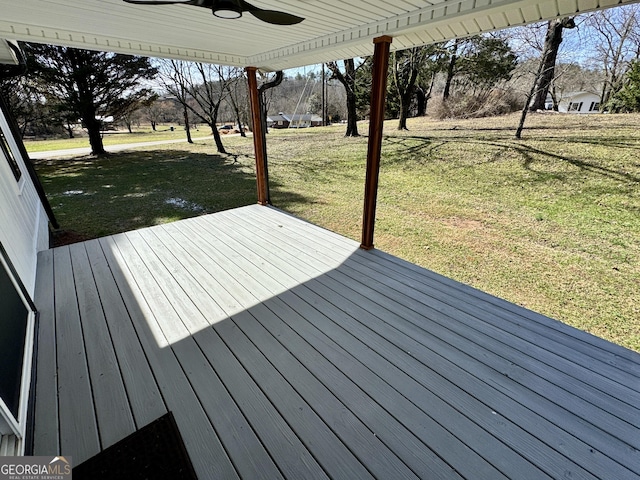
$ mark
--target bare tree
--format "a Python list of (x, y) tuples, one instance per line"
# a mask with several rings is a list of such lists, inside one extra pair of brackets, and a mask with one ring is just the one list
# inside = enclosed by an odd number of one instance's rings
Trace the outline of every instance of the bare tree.
[(345, 136), (359, 136), (357, 125), (357, 106), (356, 83), (356, 74), (362, 63), (356, 68), (354, 58), (343, 60), (344, 72), (340, 70), (337, 62), (330, 62), (326, 64), (332, 74), (330, 78), (338, 80), (344, 87), (346, 92), (347, 110), (347, 128)]
[(415, 47), (410, 49), (394, 52), (392, 55), (392, 84), (395, 88), (397, 92), (400, 104), (400, 112), (399, 117), (398, 130), (407, 130), (407, 119), (409, 115), (409, 109), (414, 93), (416, 81), (427, 55), (429, 54), (429, 47)]
[(161, 121), (163, 114), (163, 110), (161, 105), (158, 101), (158, 95), (155, 95), (146, 102), (141, 105), (145, 117), (149, 122), (151, 126), (153, 131), (156, 131), (157, 124)]
[(575, 28), (576, 24), (572, 17), (565, 17), (558, 19), (550, 20), (547, 25), (547, 30), (544, 43), (541, 61), (542, 66), (540, 69), (536, 78), (533, 98), (529, 110), (533, 111), (544, 110), (547, 96), (555, 75), (555, 69), (559, 48), (563, 40), (562, 35), (563, 30)]
[[(228, 99), (236, 118), (237, 125), (241, 136), (246, 137), (243, 125), (244, 122), (241, 113), (241, 107), (247, 117), (247, 109), (246, 100), (248, 96), (246, 85), (246, 79), (243, 70), (239, 68), (235, 68), (230, 71), (229, 94)], [(245, 101), (240, 101), (243, 96)]]
[(182, 104), (185, 111), (185, 124), (188, 120), (187, 110), (192, 112), (196, 118), (207, 124), (211, 129), (218, 153), (227, 153), (222, 143), (221, 137), (217, 127), (217, 120), (222, 102), (228, 96), (229, 88), (231, 67), (225, 67), (216, 65), (200, 63), (194, 63), (172, 60), (167, 60), (162, 63), (161, 76), (164, 87)]
[(188, 105), (190, 97), (188, 91), (186, 76), (189, 65), (187, 62), (166, 59), (160, 62), (159, 77), (167, 92), (172, 95), (181, 106), (185, 127), (186, 134), (188, 143), (193, 143), (191, 135), (191, 130), (189, 116), (189, 109)]
[(604, 79), (601, 90), (601, 108), (605, 107), (611, 96), (621, 88), (624, 75), (633, 60), (640, 58), (640, 7), (636, 4), (600, 11), (588, 15), (587, 24), (591, 29), (591, 39), (595, 49), (594, 59), (602, 68)]
[(462, 41), (464, 41), (460, 39), (454, 39), (448, 49), (449, 53), (449, 57), (446, 70), (446, 76), (445, 85), (443, 91), (443, 96), (442, 98), (444, 102), (450, 97), (450, 93), (452, 82), (456, 72), (456, 66), (458, 59), (458, 50)]
[(566, 28), (570, 29), (575, 28), (575, 22), (573, 18), (567, 17), (551, 20), (547, 24), (547, 29), (541, 59), (530, 91), (526, 98), (521, 114), (520, 120), (515, 135), (516, 140), (521, 138), (528, 111), (544, 110), (546, 101), (550, 86), (555, 74), (555, 67), (559, 49), (562, 42), (562, 31)]

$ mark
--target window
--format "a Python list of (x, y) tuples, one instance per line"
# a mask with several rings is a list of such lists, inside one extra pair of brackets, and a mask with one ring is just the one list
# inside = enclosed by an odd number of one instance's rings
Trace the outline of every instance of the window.
[(8, 143), (4, 133), (0, 127), (0, 148), (3, 154), (7, 160), (10, 166), (15, 177), (16, 181), (20, 180), (22, 173), (13, 153)]
[(17, 421), (19, 415), (19, 411), (25, 343), (27, 330), (29, 312), (5, 268), (0, 265), (0, 293), (3, 300), (0, 304), (0, 363), (3, 372), (0, 378), (0, 398)]
[(0, 435), (15, 434), (19, 440), (18, 450), (22, 451), (24, 447), (23, 441), (27, 426), (28, 406), (34, 340), (35, 306), (19, 277), (4, 247), (0, 241), (0, 381)]
[(591, 104), (589, 110), (590, 111), (599, 111), (600, 106), (600, 102), (591, 102)]
[(583, 103), (584, 102), (572, 102), (569, 104), (569, 108), (568, 111), (581, 111), (581, 110)]

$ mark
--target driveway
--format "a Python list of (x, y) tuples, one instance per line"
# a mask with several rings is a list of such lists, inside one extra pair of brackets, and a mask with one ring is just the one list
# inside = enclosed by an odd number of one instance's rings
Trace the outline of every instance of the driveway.
[[(34, 160), (61, 157), (68, 157), (85, 155), (89, 155), (91, 152), (91, 147), (81, 147), (83, 148), (78, 148), (59, 150), (35, 152), (30, 152), (29, 157)], [(132, 143), (113, 145), (106, 146), (105, 149), (109, 152), (114, 152), (149, 146), (161, 145), (186, 142), (186, 137), (185, 139)], [(203, 137), (193, 138), (194, 141), (212, 139), (212, 135), (207, 137)]]

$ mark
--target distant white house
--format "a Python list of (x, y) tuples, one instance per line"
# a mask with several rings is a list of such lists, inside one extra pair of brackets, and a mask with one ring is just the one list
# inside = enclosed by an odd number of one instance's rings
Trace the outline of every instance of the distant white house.
[(315, 114), (287, 114), (280, 112), (276, 115), (269, 115), (267, 118), (267, 125), (271, 128), (303, 128), (317, 126), (322, 126), (322, 117)]
[[(576, 113), (581, 114), (596, 113), (600, 113), (600, 95), (596, 93), (587, 91), (581, 91), (579, 92), (572, 92), (562, 95), (558, 104), (558, 111), (562, 113)], [(548, 96), (545, 106), (547, 109), (551, 109), (553, 105), (552, 98)]]

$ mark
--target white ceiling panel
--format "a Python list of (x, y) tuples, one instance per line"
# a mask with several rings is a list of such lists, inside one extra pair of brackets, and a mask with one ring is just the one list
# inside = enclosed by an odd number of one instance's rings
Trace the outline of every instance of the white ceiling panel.
[(636, 0), (349, 0), (252, 0), (252, 4), (260, 8), (285, 11), (305, 18), (302, 23), (290, 26), (278, 26), (265, 23), (246, 13), (241, 19), (229, 20), (216, 18), (205, 8), (188, 5), (133, 5), (117, 0), (0, 0), (0, 39), (40, 42), (138, 55), (172, 58), (241, 66), (253, 66), (268, 70), (284, 69), (343, 58), (347, 55), (370, 55), (373, 51), (373, 38), (386, 34), (397, 39), (392, 48), (405, 48), (430, 42), (551, 18), (560, 15), (630, 3)]

